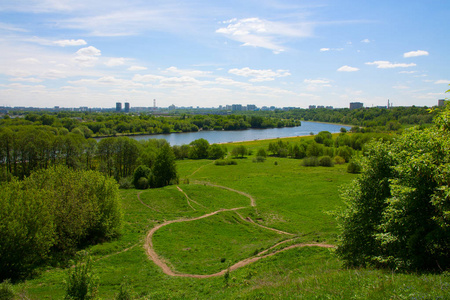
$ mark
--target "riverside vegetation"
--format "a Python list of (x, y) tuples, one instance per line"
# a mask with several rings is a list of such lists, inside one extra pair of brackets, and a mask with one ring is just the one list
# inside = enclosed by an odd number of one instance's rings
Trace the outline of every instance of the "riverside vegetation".
[[(448, 218), (449, 112), (444, 110), (430, 129), (415, 128), (399, 136), (342, 133), (334, 136), (324, 132), (316, 136), (229, 144), (227, 149), (200, 141), (185, 147), (174, 148), (159, 140), (148, 145), (136, 144), (138, 150), (134, 164), (128, 167), (117, 151), (113, 151), (109, 159), (102, 158), (97, 149), (90, 158), (90, 167), (122, 181), (123, 187), (131, 187), (134, 178), (145, 178), (152, 189), (117, 189), (117, 184), (111, 184), (113, 199), (99, 196), (89, 205), (93, 192), (83, 190), (98, 181), (103, 189), (109, 180), (96, 171), (69, 171), (75, 168), (84, 169), (88, 164), (84, 157), (72, 166), (52, 166), (50, 158), (34, 169), (27, 168), (30, 161), (22, 161), (31, 176), (23, 181), (13, 180), (5, 162), (2, 166), (5, 180), (11, 181), (2, 185), (2, 202), (12, 199), (17, 213), (7, 213), (1, 222), (2, 231), (17, 228), (16, 215), (51, 227), (45, 232), (58, 232), (58, 220), (50, 213), (53, 205), (41, 211), (44, 222), (34, 216), (35, 208), (50, 205), (41, 200), (40, 193), (52, 199), (65, 194), (81, 201), (73, 207), (87, 208), (85, 225), (79, 237), (75, 234), (70, 253), (58, 250), (58, 234), (48, 234), (43, 252), (36, 252), (37, 260), (25, 261), (25, 273), (18, 274), (27, 281), (17, 281), (13, 287), (6, 281), (0, 289), (13, 292), (18, 298), (59, 299), (68, 294), (72, 278), (82, 278), (64, 268), (72, 263), (57, 257), (70, 257), (76, 250), (85, 249), (90, 253), (88, 282), (93, 282), (89, 293), (108, 299), (123, 296), (139, 299), (192, 299), (199, 298), (222, 299), (326, 298), (349, 299), (377, 299), (448, 298), (450, 294), (450, 278), (445, 271), (448, 267)], [(88, 212), (105, 217), (109, 214), (100, 212), (103, 197), (118, 222), (90, 219)], [(176, 167), (176, 175), (161, 181), (155, 166), (166, 163)], [(37, 240), (28, 236), (26, 231), (20, 236), (13, 236), (24, 251)], [(347, 172), (349, 161), (356, 158), (356, 164), (362, 166), (362, 175)], [(320, 163), (324, 168), (303, 162), (318, 156), (330, 163)], [(55, 177), (71, 184), (60, 190), (56, 189)], [(215, 164), (213, 159), (226, 157), (236, 164)], [(344, 198), (349, 205), (345, 205), (339, 195), (339, 188), (348, 185)], [(424, 210), (419, 223), (409, 215)], [(152, 249), (170, 272), (164, 269), (151, 254)], [(254, 262), (239, 268), (234, 267), (249, 258)], [(63, 154), (56, 165), (67, 164)], [(95, 226), (113, 224), (102, 231)], [(410, 252), (412, 245), (425, 247)], [(11, 170), (23, 167), (11, 164)], [(46, 263), (42, 259), (46, 257), (54, 258)], [(370, 143), (370, 138), (377, 138), (378, 142)], [(337, 245), (337, 256), (332, 246)], [(158, 228), (150, 235), (151, 228)]]

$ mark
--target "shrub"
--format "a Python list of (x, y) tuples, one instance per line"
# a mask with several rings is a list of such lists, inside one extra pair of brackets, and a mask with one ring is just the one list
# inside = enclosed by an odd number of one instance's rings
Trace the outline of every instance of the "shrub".
[(15, 296), (15, 293), (12, 285), (9, 280), (4, 280), (0, 285), (0, 300), (13, 300)]
[(313, 156), (311, 157), (307, 157), (302, 160), (302, 165), (306, 167), (314, 166), (318, 166), (319, 165), (319, 161), (317, 157)]
[(68, 278), (66, 282), (66, 294), (65, 299), (82, 300), (93, 299), (97, 296), (98, 282), (98, 278), (92, 271), (92, 260), (90, 256), (83, 252), (82, 252), (78, 261), (75, 266), (68, 270)]
[(133, 299), (133, 294), (129, 286), (127, 281), (126, 280), (121, 283), (119, 292), (115, 297), (114, 299), (117, 300), (129, 300)]
[(228, 160), (221, 159), (220, 160), (216, 160), (214, 163), (214, 164), (219, 166), (230, 165), (237, 165), (237, 162), (235, 160), (231, 160), (227, 159)]
[(254, 158), (253, 157), (253, 162), (257, 162), (256, 163), (260, 162), (264, 162), (266, 159), (266, 158), (262, 156), (258, 156)]
[(266, 157), (267, 155), (267, 154), (264, 148), (259, 148), (256, 155), (262, 157)]
[(119, 188), (122, 189), (129, 189), (133, 188), (133, 184), (132, 181), (133, 181), (132, 177), (128, 176), (129, 177), (124, 177), (120, 178), (119, 183)]
[(350, 173), (355, 173), (353, 174), (359, 173), (361, 172), (361, 168), (360, 164), (354, 161), (352, 161), (348, 164), (347, 168), (347, 172)]
[(319, 164), (320, 166), (329, 167), (333, 167), (334, 165), (334, 164), (331, 157), (329, 156), (323, 156), (319, 158)]
[(145, 177), (140, 177), (135, 186), (138, 189), (147, 189), (149, 186), (149, 180)]
[(337, 164), (343, 164), (345, 163), (345, 159), (343, 157), (339, 156), (335, 156), (334, 159), (334, 163)]
[[(144, 165), (139, 165), (135, 170), (133, 174), (133, 178), (132, 182), (134, 186), (138, 189), (143, 189), (148, 188), (148, 179), (151, 175), (152, 172), (150, 168)], [(146, 186), (145, 187), (141, 187), (143, 186), (139, 184), (139, 180), (141, 180), (141, 178), (146, 178), (147, 180)]]

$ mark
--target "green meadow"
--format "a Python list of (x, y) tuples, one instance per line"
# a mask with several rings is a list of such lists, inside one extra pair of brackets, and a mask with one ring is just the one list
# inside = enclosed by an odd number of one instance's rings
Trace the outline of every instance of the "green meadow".
[[(260, 164), (252, 161), (256, 151), (260, 147), (267, 148), (268, 141), (254, 141), (227, 145), (229, 152), (234, 146), (243, 144), (253, 151), (253, 155), (237, 160), (237, 165), (216, 166), (211, 160), (184, 160), (176, 162), (181, 184), (158, 189), (138, 190), (121, 190), (124, 225), (122, 237), (114, 241), (93, 246), (88, 249), (94, 261), (94, 271), (100, 279), (99, 296), (103, 299), (114, 299), (122, 282), (126, 281), (135, 299), (450, 299), (450, 276), (446, 274), (410, 274), (384, 270), (344, 268), (342, 263), (334, 254), (334, 248), (318, 246), (336, 244), (338, 229), (331, 212), (345, 205), (339, 195), (341, 187), (351, 182), (358, 175), (346, 173), (347, 164), (330, 167), (303, 167), (300, 160), (270, 157)], [(64, 297), (64, 283), (68, 269), (53, 267), (43, 270), (33, 278), (14, 287), (33, 299), (60, 299)], [(206, 278), (194, 278), (168, 275), (147, 256), (145, 245), (148, 231), (162, 224), (152, 237), (154, 250), (175, 274), (207, 275), (225, 271), (219, 275)], [(260, 258), (235, 270), (233, 265), (249, 258)]]

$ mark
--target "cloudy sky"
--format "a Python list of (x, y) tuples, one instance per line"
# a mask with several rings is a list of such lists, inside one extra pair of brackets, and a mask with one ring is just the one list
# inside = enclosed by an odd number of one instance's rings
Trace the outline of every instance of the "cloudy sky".
[(236, 103), (283, 107), (290, 106), (307, 108), (310, 104), (348, 107), (348, 102), (359, 101), (368, 106), (386, 105), (388, 98), (396, 106), (432, 106), (437, 104), (437, 100), (450, 96), (444, 93), (450, 85), (450, 1), (446, 0), (242, 0), (194, 0), (190, 1), (172, 0), (0, 0), (0, 106), (69, 107), (114, 107), (116, 102), (130, 102), (131, 106), (153, 106), (153, 98), (161, 108), (171, 105), (209, 107)]

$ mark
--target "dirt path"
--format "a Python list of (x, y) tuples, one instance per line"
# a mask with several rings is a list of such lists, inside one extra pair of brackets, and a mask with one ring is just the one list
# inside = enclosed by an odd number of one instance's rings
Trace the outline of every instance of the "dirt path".
[(141, 195), (143, 191), (140, 191), (137, 195), (138, 200), (145, 206), (153, 210), (153, 211), (160, 212), (160, 211), (146, 204), (141, 200), (140, 195)]
[[(179, 276), (181, 275), (172, 271), (164, 260), (158, 256), (154, 249), (152, 239), (153, 236), (156, 231), (165, 226), (173, 223), (186, 222), (198, 220), (212, 216), (217, 214), (221, 212), (230, 211), (235, 211), (240, 209), (244, 209), (246, 207), (237, 207), (239, 208), (226, 209), (222, 209), (197, 217), (189, 219), (180, 219), (168, 221), (165, 222), (156, 226), (149, 231), (146, 238), (146, 242), (144, 246), (146, 250), (147, 254), (152, 261), (162, 269), (165, 274), (172, 276)], [(189, 275), (188, 273), (184, 275)]]
[[(285, 248), (269, 253), (268, 252), (281, 245), (292, 241), (293, 239), (283, 241), (267, 249), (260, 252), (256, 255), (238, 262), (228, 268), (216, 273), (207, 275), (185, 274), (174, 272), (162, 258), (158, 255), (154, 249), (152, 238), (155, 232), (165, 226), (174, 223), (195, 221), (215, 215), (221, 212), (230, 211), (235, 211), (239, 217), (243, 220), (264, 228), (281, 234), (294, 236), (294, 234), (261, 225), (256, 223), (250, 218), (245, 218), (236, 211), (247, 207), (237, 207), (239, 208), (226, 209), (222, 209), (197, 217), (188, 219), (184, 218), (175, 220), (167, 221), (156, 226), (149, 231), (146, 237), (144, 248), (145, 248), (147, 255), (155, 264), (161, 268), (164, 273), (170, 276), (200, 278), (207, 278), (221, 276), (227, 272), (235, 270), (257, 261), (261, 259), (269, 257), (281, 252), (295, 248), (308, 247), (335, 248), (334, 245), (319, 243), (302, 243), (291, 245)], [(221, 188), (238, 193), (250, 199), (250, 205), (253, 207), (257, 206), (254, 199), (250, 194), (227, 187), (206, 182), (198, 181), (194, 181), (195, 184), (201, 184)], [(189, 206), (194, 210), (195, 210), (190, 203), (190, 200), (199, 205), (201, 205), (189, 198), (187, 194), (179, 187), (176, 188), (186, 196)], [(143, 205), (155, 210), (141, 201), (139, 192), (137, 196)]]
[(251, 206), (254, 207), (256, 206), (256, 202), (254, 198), (251, 195), (244, 192), (233, 189), (228, 187), (210, 183), (209, 182), (199, 181), (193, 181), (194, 184), (202, 184), (214, 187), (216, 187), (228, 190), (242, 195), (250, 199), (251, 203)]
[(197, 210), (192, 206), (190, 202), (192, 202), (200, 206), (205, 208), (206, 207), (202, 205), (196, 201), (192, 199), (178, 186), (177, 187), (177, 188), (180, 192), (184, 194), (187, 200), (189, 206), (195, 211)]

